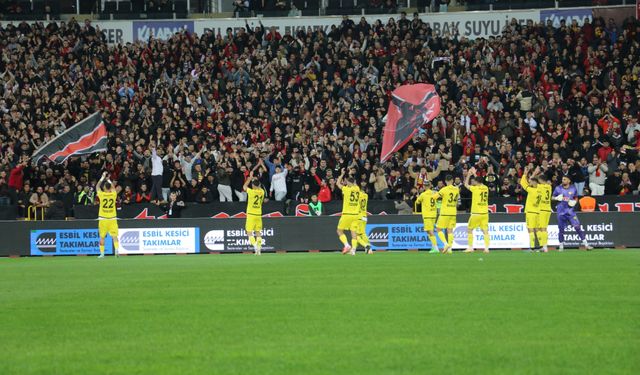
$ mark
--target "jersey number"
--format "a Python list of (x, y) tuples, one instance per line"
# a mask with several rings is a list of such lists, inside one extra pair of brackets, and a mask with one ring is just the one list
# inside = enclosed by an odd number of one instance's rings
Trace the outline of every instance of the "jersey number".
[(262, 204), (264, 197), (259, 195), (256, 195), (254, 199), (253, 206), (256, 207), (260, 207), (261, 203)]
[(115, 200), (113, 199), (104, 199), (102, 202), (102, 208), (107, 209), (112, 209), (114, 206)]
[(457, 203), (457, 198), (458, 198), (457, 194), (453, 194), (449, 196), (448, 204), (449, 203), (451, 204), (455, 202)]
[(359, 192), (351, 192), (349, 199), (350, 203), (357, 203), (359, 199)]
[(488, 203), (488, 192), (485, 191), (480, 194), (480, 202), (486, 204)]
[(436, 206), (436, 200), (434, 198), (430, 198), (430, 207), (432, 208)]

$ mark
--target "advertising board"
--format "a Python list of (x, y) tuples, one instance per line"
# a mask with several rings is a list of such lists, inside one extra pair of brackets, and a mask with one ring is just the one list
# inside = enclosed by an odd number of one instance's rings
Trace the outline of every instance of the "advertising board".
[(191, 227), (187, 228), (183, 227), (165, 227), (163, 228), (120, 228), (119, 232), (120, 254), (163, 254), (186, 253), (199, 253), (199, 228)]
[[(99, 239), (98, 228), (94, 229), (49, 229), (31, 230), (30, 235), (30, 255), (38, 256), (53, 255), (99, 255)], [(105, 241), (105, 254), (113, 254), (111, 237), (107, 237)]]

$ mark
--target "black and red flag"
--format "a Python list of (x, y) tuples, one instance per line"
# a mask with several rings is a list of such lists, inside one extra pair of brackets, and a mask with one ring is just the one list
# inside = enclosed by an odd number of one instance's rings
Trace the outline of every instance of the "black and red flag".
[(32, 157), (33, 161), (38, 162), (43, 156), (56, 163), (62, 163), (70, 157), (70, 156), (88, 154), (96, 152), (106, 151), (108, 142), (107, 130), (103, 120), (99, 112), (97, 112), (76, 124), (35, 151)]
[(383, 133), (383, 140), (381, 156), (381, 162), (384, 162), (390, 158), (392, 154), (404, 146), (413, 136), (418, 130), (422, 126), (435, 118), (440, 112), (441, 103), (440, 98), (436, 92), (434, 85), (426, 84), (416, 84), (412, 85), (405, 85), (395, 89), (392, 93), (386, 118), (386, 124)]

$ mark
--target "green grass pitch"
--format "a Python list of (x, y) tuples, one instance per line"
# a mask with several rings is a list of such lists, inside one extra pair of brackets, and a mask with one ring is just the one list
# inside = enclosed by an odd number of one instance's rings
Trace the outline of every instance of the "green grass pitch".
[(640, 250), (600, 250), (591, 252), (573, 251), (546, 254), (498, 251), (488, 254), (429, 255), (425, 253), (387, 252), (353, 257), (336, 254), (305, 254), (165, 256), (96, 259), (92, 257), (0, 259), (0, 374), (435, 374), (640, 374)]

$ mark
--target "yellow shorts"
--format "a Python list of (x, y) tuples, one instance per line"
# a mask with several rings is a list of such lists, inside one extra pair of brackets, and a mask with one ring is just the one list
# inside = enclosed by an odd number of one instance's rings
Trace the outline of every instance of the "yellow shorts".
[(547, 228), (549, 224), (551, 213), (550, 211), (542, 211), (538, 213), (538, 214), (536, 227), (540, 229), (547, 229)]
[(471, 215), (468, 222), (468, 229), (472, 229), (479, 228), (483, 230), (488, 230), (489, 219), (489, 215), (487, 214), (471, 214)]
[(99, 219), (99, 234), (100, 238), (104, 238), (108, 233), (116, 242), (118, 238), (118, 226), (117, 219)]
[(263, 228), (262, 222), (262, 218), (263, 217), (259, 216), (248, 215), (246, 219), (245, 230), (246, 230), (248, 234), (253, 231), (260, 232)]
[(538, 213), (526, 213), (525, 216), (526, 220), (526, 224), (527, 228), (537, 228), (538, 222)]
[(454, 215), (449, 216), (441, 215), (438, 218), (436, 226), (439, 228), (455, 228), (456, 224), (456, 216)]
[(339, 230), (356, 231), (358, 230), (359, 223), (362, 222), (359, 215), (353, 215), (345, 214), (347, 215), (342, 215), (339, 220), (338, 227), (337, 227)]
[(433, 231), (435, 226), (436, 218), (423, 218), (424, 230), (427, 231)]

